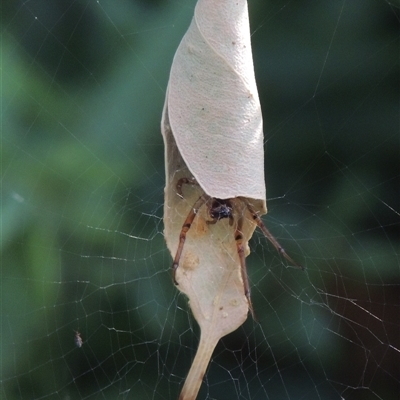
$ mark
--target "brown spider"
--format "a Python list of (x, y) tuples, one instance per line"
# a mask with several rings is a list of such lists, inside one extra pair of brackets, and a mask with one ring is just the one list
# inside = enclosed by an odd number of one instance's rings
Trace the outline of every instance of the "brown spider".
[[(175, 285), (179, 285), (175, 278), (177, 269), (179, 264), (187, 234), (199, 210), (204, 204), (208, 204), (208, 212), (211, 219), (206, 224), (216, 224), (220, 219), (229, 218), (229, 225), (232, 226), (234, 222), (232, 199), (223, 199), (213, 198), (203, 193), (194, 204), (191, 210), (187, 216), (182, 226), (179, 239), (179, 243), (172, 267), (173, 271), (173, 278)], [(245, 260), (245, 250), (243, 244), (243, 240), (242, 227), (244, 218), (242, 214), (238, 219), (234, 235), (237, 250), (239, 257), (241, 269), (241, 274), (244, 286), (244, 293), (248, 301), (250, 311), (254, 316), (250, 295), (250, 291)], [(238, 197), (245, 205), (257, 225), (262, 231), (265, 236), (272, 244), (278, 252), (292, 264), (298, 268), (304, 270), (304, 268), (293, 260), (269, 231), (264, 224), (258, 214), (248, 200), (243, 197)], [(186, 184), (196, 185), (197, 183), (194, 179), (182, 178), (178, 180), (176, 187), (178, 195), (183, 199), (182, 186)]]

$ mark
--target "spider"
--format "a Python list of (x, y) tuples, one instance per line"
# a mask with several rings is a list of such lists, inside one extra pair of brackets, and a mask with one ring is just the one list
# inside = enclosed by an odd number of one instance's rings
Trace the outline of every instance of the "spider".
[[(213, 198), (203, 193), (194, 204), (186, 218), (182, 226), (179, 238), (179, 245), (172, 265), (174, 284), (179, 285), (175, 277), (182, 253), (187, 234), (200, 208), (206, 204), (208, 207), (208, 214), (211, 219), (205, 222), (208, 224), (215, 224), (222, 219), (229, 218), (229, 225), (233, 227), (234, 221), (232, 199), (223, 199)], [(245, 249), (243, 243), (243, 235), (241, 231), (243, 226), (244, 216), (240, 214), (235, 229), (234, 236), (239, 257), (241, 270), (241, 274), (244, 286), (244, 293), (248, 301), (250, 311), (254, 316), (250, 295), (250, 290), (245, 260)], [(238, 199), (243, 202), (255, 222), (265, 236), (282, 256), (292, 264), (298, 268), (304, 270), (304, 268), (293, 260), (270, 232), (264, 224), (258, 214), (248, 200), (243, 197), (238, 197)], [(182, 186), (186, 184), (198, 185), (194, 178), (180, 178), (176, 184), (177, 194), (183, 199)]]

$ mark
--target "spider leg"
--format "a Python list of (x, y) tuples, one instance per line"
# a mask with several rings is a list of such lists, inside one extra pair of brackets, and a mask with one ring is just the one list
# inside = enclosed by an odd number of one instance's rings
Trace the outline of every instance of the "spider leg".
[(245, 256), (245, 251), (243, 243), (243, 235), (241, 231), (243, 223), (243, 216), (241, 216), (238, 221), (234, 236), (236, 243), (237, 251), (239, 256), (241, 271), (241, 275), (244, 287), (244, 293), (248, 301), (249, 310), (254, 320), (255, 316), (254, 311), (251, 300), (249, 283), (246, 265)]
[(179, 285), (175, 277), (177, 268), (179, 267), (179, 263), (182, 253), (184, 245), (186, 239), (186, 235), (190, 228), (196, 216), (198, 211), (203, 204), (208, 200), (208, 195), (202, 194), (194, 204), (191, 210), (183, 223), (179, 238), (179, 243), (172, 267), (174, 285)]
[(253, 208), (247, 200), (243, 199), (244, 200), (246, 204), (248, 209), (252, 215), (253, 219), (256, 223), (259, 228), (260, 228), (267, 239), (268, 239), (278, 252), (280, 254), (288, 261), (296, 267), (300, 269), (304, 270), (304, 267), (299, 264), (292, 259), (286, 252), (284, 249), (270, 232), (264, 224), (258, 214)]
[(195, 178), (187, 178), (185, 177), (178, 180), (176, 186), (177, 193), (182, 199), (183, 197), (182, 186), (185, 184), (189, 184), (193, 185), (197, 184)]

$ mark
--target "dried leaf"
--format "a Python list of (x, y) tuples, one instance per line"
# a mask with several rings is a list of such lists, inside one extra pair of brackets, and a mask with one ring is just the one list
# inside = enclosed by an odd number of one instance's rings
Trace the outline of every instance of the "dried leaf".
[[(165, 103), (162, 122), (162, 130), (165, 146), (166, 178), (164, 215), (165, 237), (169, 250), (174, 258), (178, 247), (183, 223), (200, 196), (205, 194), (211, 198), (230, 199), (234, 212), (234, 220), (243, 219), (242, 233), (245, 255), (249, 254), (248, 242), (256, 226), (242, 198), (246, 199), (260, 215), (266, 213), (263, 151), (262, 119), (252, 62), (247, 4), (246, 0), (199, 0), (195, 12), (195, 16), (174, 57)], [(245, 294), (237, 245), (235, 238), (235, 227), (230, 225), (229, 218), (220, 219), (216, 224), (210, 224), (209, 203), (196, 210), (196, 216), (187, 234), (176, 276), (177, 288), (188, 296), (192, 312), (201, 329), (201, 337), (198, 350), (180, 396), (181, 400), (195, 399), (213, 351), (220, 338), (237, 329), (247, 318), (249, 303)], [(176, 189), (179, 179), (194, 177), (198, 184), (184, 184), (181, 195)]]
[[(176, 272), (177, 288), (188, 296), (190, 308), (201, 329), (201, 338), (197, 354), (183, 389), (180, 399), (195, 399), (208, 364), (213, 351), (220, 338), (237, 329), (247, 318), (249, 304), (245, 295), (240, 270), (240, 263), (235, 241), (233, 228), (229, 224), (228, 218), (212, 225), (206, 224), (209, 219), (206, 207), (201, 207), (187, 235), (179, 267)], [(201, 188), (195, 185), (185, 187), (183, 191), (185, 195), (183, 199), (177, 195), (176, 184), (180, 178), (192, 176), (180, 155), (166, 119), (164, 129), (168, 163), (167, 167), (168, 181), (165, 189), (164, 232), (168, 248), (173, 256), (175, 255), (183, 222), (202, 192)], [(244, 241), (246, 245), (246, 254), (249, 253), (247, 242), (251, 236), (256, 226), (252, 220), (246, 219), (243, 229)]]
[(254, 199), (265, 199), (264, 157), (262, 123), (262, 115), (255, 80), (251, 48), (247, 1), (216, 0), (199, 0), (195, 10), (195, 14), (191, 24), (176, 52), (171, 69), (167, 97), (169, 119), (173, 134), (180, 152), (191, 172), (205, 192), (211, 197), (225, 199), (241, 196)]

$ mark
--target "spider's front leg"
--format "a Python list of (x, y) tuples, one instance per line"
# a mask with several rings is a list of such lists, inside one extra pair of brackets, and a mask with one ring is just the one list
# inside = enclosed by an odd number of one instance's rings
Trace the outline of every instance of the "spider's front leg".
[[(177, 250), (172, 267), (174, 285), (179, 285), (175, 277), (177, 268), (178, 268), (183, 249), (186, 239), (186, 235), (190, 228), (200, 208), (209, 200), (209, 196), (203, 193), (197, 200), (194, 204), (192, 208), (186, 218), (182, 226), (179, 238), (179, 242)], [(184, 183), (190, 183), (191, 181), (187, 182), (188, 180), (187, 178), (183, 178), (178, 181), (177, 186), (177, 191), (179, 195), (183, 198), (181, 188)]]
[(279, 243), (275, 238), (269, 231), (262, 221), (258, 214), (254, 209), (250, 203), (245, 199), (243, 199), (249, 211), (252, 215), (253, 220), (255, 221), (257, 225), (262, 231), (265, 236), (271, 243), (275, 248), (280, 255), (281, 255), (288, 261), (293, 265), (298, 268), (304, 270), (304, 267), (296, 262), (287, 254), (285, 250)]
[(198, 184), (194, 177), (190, 178), (189, 178), (183, 177), (185, 178), (180, 178), (177, 182), (176, 187), (177, 193), (179, 197), (184, 198), (182, 190), (182, 186), (185, 184), (195, 185), (199, 185)]
[(254, 320), (255, 318), (254, 311), (251, 300), (249, 283), (245, 258), (245, 249), (243, 243), (243, 235), (242, 231), (243, 221), (243, 216), (240, 216), (237, 225), (234, 238), (235, 238), (237, 250), (239, 257), (240, 264), (241, 270), (241, 275), (243, 283), (244, 289), (244, 293), (248, 301), (249, 310)]

